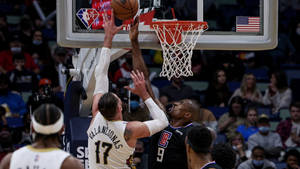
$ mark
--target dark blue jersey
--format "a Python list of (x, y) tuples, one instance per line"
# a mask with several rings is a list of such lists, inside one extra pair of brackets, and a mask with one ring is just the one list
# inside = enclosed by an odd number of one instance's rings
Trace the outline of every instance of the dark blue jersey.
[(188, 169), (187, 162), (185, 143), (185, 140), (186, 134), (189, 128), (190, 128), (195, 125), (191, 123), (191, 124), (188, 125), (184, 127), (175, 128), (169, 125), (168, 127), (158, 133), (157, 133), (151, 137), (149, 156), (149, 169)]

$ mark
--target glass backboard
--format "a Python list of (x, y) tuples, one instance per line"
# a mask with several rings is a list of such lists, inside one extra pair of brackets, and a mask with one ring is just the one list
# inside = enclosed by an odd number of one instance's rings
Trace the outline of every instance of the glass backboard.
[[(175, 18), (178, 20), (207, 21), (209, 28), (198, 40), (195, 49), (216, 50), (263, 50), (275, 48), (277, 46), (278, 22), (278, 0), (139, 0), (140, 28), (139, 26), (140, 33), (139, 40), (141, 48), (146, 49), (161, 49), (158, 39), (154, 31), (150, 28), (149, 24), (157, 20), (174, 19), (171, 8), (175, 10)], [(58, 44), (65, 47), (90, 48), (101, 47), (104, 37), (104, 32), (102, 28), (102, 15), (104, 10), (110, 11), (110, 0), (57, 0), (57, 35)], [(113, 42), (113, 47), (118, 48), (130, 48), (131, 46), (127, 30), (125, 29), (116, 35)], [(118, 25), (129, 23), (130, 21), (115, 20)]]

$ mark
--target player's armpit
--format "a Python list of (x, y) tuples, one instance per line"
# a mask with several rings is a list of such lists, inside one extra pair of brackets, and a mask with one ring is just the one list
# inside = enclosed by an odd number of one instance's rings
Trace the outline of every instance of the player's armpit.
[(9, 169), (10, 167), (10, 162), (12, 155), (12, 153), (10, 153), (6, 155), (2, 160), (0, 164), (0, 169)]
[(66, 158), (62, 164), (61, 169), (84, 169), (84, 168), (81, 162), (77, 159), (71, 156), (67, 157), (69, 158)]

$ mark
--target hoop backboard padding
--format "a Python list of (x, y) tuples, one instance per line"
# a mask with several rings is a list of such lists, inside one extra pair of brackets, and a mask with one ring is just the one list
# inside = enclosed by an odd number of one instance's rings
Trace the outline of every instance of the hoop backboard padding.
[(176, 21), (170, 20), (172, 21), (162, 21), (152, 22), (151, 28), (154, 29), (160, 42), (163, 53), (163, 57), (164, 59), (160, 76), (167, 77), (169, 81), (173, 77), (190, 76), (194, 75), (191, 69), (191, 60), (194, 48), (199, 37), (208, 27), (206, 22), (188, 21)]
[[(202, 35), (197, 41), (194, 49), (199, 50), (263, 50), (272, 49), (277, 46), (278, 36), (278, 0), (256, 0), (251, 1), (251, 6), (245, 6), (238, 1), (233, 4), (228, 1), (220, 0), (211, 1), (207, 0), (173, 0), (175, 13), (178, 20), (209, 21), (209, 23), (215, 23), (215, 25), (210, 26), (210, 30), (206, 31)], [(58, 44), (65, 47), (84, 48), (95, 48), (103, 46), (104, 31), (100, 29), (86, 29), (75, 15), (81, 8), (92, 8), (91, 1), (73, 0), (57, 0), (57, 40)], [(171, 19), (166, 17), (156, 17), (160, 13), (157, 8), (165, 10), (170, 9), (161, 6), (167, 1), (147, 0), (139, 0), (141, 5), (138, 13), (140, 13), (139, 40), (141, 49), (155, 49), (162, 50), (154, 31), (149, 27), (154, 18), (159, 19)], [(260, 17), (260, 31), (256, 33), (246, 32), (236, 32), (236, 23), (235, 19), (237, 16)], [(131, 43), (128, 35), (128, 31), (120, 31), (115, 37), (112, 44), (114, 48), (131, 48)], [(209, 9), (216, 9), (223, 14), (212, 13)], [(188, 18), (184, 18), (179, 14), (188, 14)], [(213, 4), (215, 8), (210, 8), (209, 4)], [(146, 15), (149, 13), (153, 14), (154, 10), (156, 15)], [(162, 11), (161, 14), (164, 15), (168, 11)], [(178, 4), (180, 7), (174, 6)], [(155, 1), (155, 8), (153, 5)]]

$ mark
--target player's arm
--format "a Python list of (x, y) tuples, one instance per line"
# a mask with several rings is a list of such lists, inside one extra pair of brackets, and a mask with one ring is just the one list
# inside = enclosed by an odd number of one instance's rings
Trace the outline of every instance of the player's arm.
[(152, 89), (150, 80), (149, 79), (149, 72), (147, 68), (143, 58), (142, 55), (139, 44), (138, 39), (139, 32), (138, 28), (139, 24), (139, 17), (136, 17), (133, 23), (134, 24), (131, 24), (129, 35), (131, 41), (132, 47), (132, 54), (133, 60), (132, 58), (133, 65), (133, 69), (136, 70), (143, 72), (145, 79), (146, 84), (146, 88), (148, 92), (152, 98), (160, 107), (160, 108), (164, 109), (164, 108), (159, 101), (155, 97)]
[(98, 63), (95, 69), (95, 78), (96, 82), (95, 87), (93, 99), (92, 109), (92, 113), (93, 117), (95, 117), (98, 111), (98, 103), (101, 97), (104, 93), (108, 92), (109, 86), (108, 74), (108, 70), (110, 62), (110, 50), (112, 46), (112, 42), (114, 35), (122, 29), (122, 26), (117, 27), (115, 24), (113, 11), (110, 19), (108, 19), (108, 17), (106, 13), (103, 14), (103, 18), (104, 22), (103, 26), (105, 31), (105, 36), (102, 50), (101, 51)]
[(10, 153), (6, 155), (2, 160), (0, 164), (0, 169), (9, 169), (10, 167), (10, 162), (12, 155), (12, 153)]
[(62, 164), (61, 169), (84, 169), (84, 168), (81, 162), (77, 159), (72, 156), (68, 156), (70, 157), (66, 158)]
[(160, 131), (166, 127), (169, 123), (167, 118), (165, 114), (153, 100), (146, 89), (144, 75), (140, 72), (138, 70), (134, 71), (131, 73), (131, 77), (134, 83), (134, 88), (130, 88), (129, 86), (124, 87), (129, 90), (133, 93), (141, 97), (145, 103), (149, 110), (151, 116), (152, 116), (153, 120), (151, 120), (144, 122), (140, 122), (136, 121), (128, 123), (125, 130), (124, 136), (126, 140), (129, 145), (134, 145), (137, 138), (141, 138), (150, 136)]

